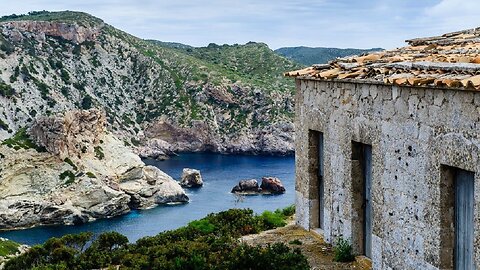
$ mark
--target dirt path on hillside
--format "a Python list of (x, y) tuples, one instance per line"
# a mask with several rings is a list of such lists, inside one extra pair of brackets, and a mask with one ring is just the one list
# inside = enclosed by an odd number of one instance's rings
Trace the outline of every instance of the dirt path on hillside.
[(368, 270), (372, 269), (371, 264), (368, 260), (362, 257), (357, 257), (355, 262), (349, 263), (339, 263), (333, 261), (333, 255), (332, 246), (326, 243), (320, 235), (304, 230), (290, 222), (287, 226), (253, 235), (248, 235), (241, 238), (241, 240), (248, 244), (255, 245), (261, 245), (272, 244), (277, 242), (281, 242), (286, 244), (292, 248), (299, 248), (307, 258), (311, 268), (317, 270), (348, 270), (352, 269), (361, 270)]

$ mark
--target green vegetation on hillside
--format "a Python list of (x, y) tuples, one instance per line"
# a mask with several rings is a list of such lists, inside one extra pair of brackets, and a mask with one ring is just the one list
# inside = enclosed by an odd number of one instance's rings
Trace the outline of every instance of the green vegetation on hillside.
[(360, 55), (360, 54), (383, 50), (382, 48), (362, 49), (355, 49), (349, 48), (345, 49), (335, 48), (328, 48), (320, 47), (316, 48), (306, 47), (288, 47), (275, 50), (276, 53), (299, 63), (309, 66), (315, 64), (323, 64), (340, 57), (344, 57), (354, 55)]
[(269, 90), (273, 90), (284, 91), (286, 85), (291, 85), (291, 81), (287, 78), (283, 77), (283, 73), (300, 67), (301, 66), (273, 53), (266, 44), (260, 43), (250, 42), (244, 45), (224, 45), (210, 44), (206, 47), (192, 48), (181, 48), (187, 54), (204, 61), (211, 65), (220, 67), (221, 72), (223, 76), (233, 81), (244, 80), (255, 85), (262, 87)]
[[(101, 20), (85, 13), (68, 11), (60, 12), (39, 11), (21, 15), (11, 15), (0, 18), (0, 22), (20, 20), (65, 22), (94, 27), (95, 38), (83, 35), (88, 39), (79, 44), (68, 35), (60, 36), (46, 35), (44, 39), (35, 39), (35, 33), (27, 35), (27, 30), (17, 29), (27, 37), (20, 42), (8, 34), (0, 34), (1, 56), (8, 60), (0, 62), (3, 78), (10, 78), (10, 85), (15, 88), (12, 100), (16, 100), (4, 115), (14, 115), (18, 126), (27, 126), (36, 116), (54, 114), (61, 110), (99, 108), (106, 112), (109, 130), (121, 136), (124, 141), (132, 141), (134, 145), (145, 143), (136, 139), (139, 132), (144, 131), (160, 118), (182, 132), (199, 126), (216, 140), (212, 145), (227, 144), (241, 137), (258, 138), (250, 134), (259, 134), (261, 130), (278, 123), (292, 123), (295, 85), (293, 80), (283, 77), (283, 72), (303, 67), (296, 63), (276, 54), (264, 44), (251, 42), (244, 45), (218, 45), (214, 44), (201, 48), (180, 44), (140, 39), (106, 24), (101, 24)], [(13, 95), (6, 83), (0, 87), (7, 97)], [(30, 114), (17, 113), (17, 109), (34, 112)], [(5, 55), (3, 48), (12, 54)], [(0, 119), (7, 122), (4, 116), (0, 115)], [(163, 136), (163, 134), (152, 134), (152, 136)], [(36, 86), (33, 90), (32, 83)]]
[(18, 14), (7, 15), (0, 18), (0, 22), (9, 21), (31, 20), (34, 21), (56, 21), (73, 23), (77, 23), (82, 26), (89, 27), (97, 25), (104, 22), (100, 19), (83, 12), (70, 11), (54, 12), (44, 11), (33, 11), (26, 14)]
[(17, 253), (18, 253), (18, 249), (20, 246), (20, 244), (10, 240), (2, 240), (4, 239), (0, 240), (0, 257), (8, 256), (9, 255), (13, 255)]
[[(93, 240), (91, 233), (85, 233), (74, 235), (67, 235), (60, 238), (51, 238), (42, 245), (34, 246), (26, 253), (7, 262), (4, 270), (23, 269), (96, 269), (120, 266), (120, 269), (227, 269), (283, 269), (309, 269), (308, 262), (298, 249), (294, 250), (281, 243), (265, 247), (253, 247), (239, 242), (238, 238), (243, 235), (254, 233), (277, 227), (271, 223), (270, 217), (254, 215), (252, 210), (240, 209), (232, 209), (227, 211), (209, 215), (203, 219), (191, 222), (187, 226), (171, 231), (164, 232), (152, 237), (145, 237), (134, 243), (128, 243), (128, 239), (124, 236), (115, 232), (104, 233)], [(284, 213), (291, 213), (291, 209), (283, 211), (276, 211), (271, 214), (277, 219), (285, 220)], [(90, 247), (85, 245), (92, 240)]]
[(14, 89), (9, 85), (5, 84), (4, 82), (0, 80), (0, 96), (8, 97), (12, 97), (15, 93)]
[(34, 143), (29, 136), (26, 128), (22, 128), (18, 130), (18, 131), (15, 135), (5, 140), (0, 144), (5, 145), (16, 150), (23, 149), (34, 149), (38, 151), (39, 152), (46, 152), (45, 148), (39, 146)]

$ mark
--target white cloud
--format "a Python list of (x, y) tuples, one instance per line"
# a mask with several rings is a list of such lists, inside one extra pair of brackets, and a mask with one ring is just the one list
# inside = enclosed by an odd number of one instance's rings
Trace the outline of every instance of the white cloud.
[(472, 28), (480, 26), (480, 18), (479, 14), (480, 6), (480, 1), (474, 0), (443, 0), (425, 12), (426, 16), (424, 20), (435, 26), (434, 28), (438, 31), (445, 32), (455, 31)]

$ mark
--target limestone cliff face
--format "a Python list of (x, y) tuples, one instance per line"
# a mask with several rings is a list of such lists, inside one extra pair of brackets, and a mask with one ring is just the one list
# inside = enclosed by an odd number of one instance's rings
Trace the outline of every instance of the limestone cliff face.
[[(106, 128), (128, 146), (134, 148), (144, 146), (139, 153), (158, 155), (159, 149), (146, 149), (160, 139), (172, 145), (171, 151), (201, 151), (208, 150), (225, 153), (236, 153), (241, 152), (283, 154), (293, 153), (293, 82), (282, 77), (283, 71), (295, 69), (295, 64), (274, 54), (266, 45), (253, 43), (245, 45), (217, 46), (185, 49), (169, 48), (150, 41), (142, 40), (122, 32), (87, 14), (72, 12), (40, 12), (38, 16), (23, 16), (12, 18), (0, 18), (0, 140), (8, 138), (21, 128), (27, 126), (40, 116), (78, 109), (99, 108), (106, 112)], [(51, 151), (61, 156), (70, 155), (71, 149), (61, 145), (51, 145)], [(51, 118), (49, 126), (64, 125)], [(53, 139), (45, 137), (39, 140)]]
[(46, 42), (46, 36), (58, 37), (72, 42), (76, 44), (80, 44), (86, 41), (94, 41), (99, 34), (103, 24), (89, 28), (74, 23), (50, 22), (46, 21), (15, 21), (11, 22), (3, 23), (2, 31), (3, 35), (15, 42), (21, 42), (27, 39), (33, 38), (40, 42)]
[(72, 224), (85, 222), (100, 218), (110, 217), (126, 213), (135, 208), (148, 208), (160, 204), (172, 202), (187, 202), (188, 198), (179, 184), (156, 167), (147, 166), (119, 140), (105, 130), (105, 115), (101, 112), (93, 109), (86, 111), (70, 111), (61, 116), (40, 117), (29, 130), (30, 136), (36, 144), (48, 150), (48, 152), (39, 152), (34, 149), (25, 149), (13, 143), (0, 146), (0, 228), (9, 228), (24, 227), (47, 224)]

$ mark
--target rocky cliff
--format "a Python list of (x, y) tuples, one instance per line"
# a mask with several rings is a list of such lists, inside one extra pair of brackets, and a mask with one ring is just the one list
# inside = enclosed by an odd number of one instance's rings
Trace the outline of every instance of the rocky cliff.
[(146, 156), (159, 154), (167, 149), (150, 148), (151, 145), (167, 145), (168, 151), (212, 151), (226, 153), (246, 152), (256, 153), (288, 154), (293, 152), (293, 82), (282, 78), (283, 71), (295, 69), (299, 66), (277, 55), (263, 43), (249, 43), (245, 45), (218, 45), (212, 44), (204, 48), (184, 47), (172, 47), (165, 43), (142, 40), (121, 31), (88, 14), (76, 12), (33, 12), (28, 15), (16, 16), (6, 16), (0, 19), (0, 140), (8, 138), (40, 116), (76, 109), (100, 108), (106, 112), (106, 128), (130, 147), (144, 147), (138, 150)]
[(0, 229), (14, 228), (48, 224), (72, 224), (81, 223), (101, 218), (105, 218), (127, 213), (132, 209), (153, 207), (158, 204), (173, 202), (187, 202), (188, 198), (179, 184), (156, 167), (147, 166), (119, 140), (105, 129), (106, 120), (105, 114), (95, 109), (85, 111), (77, 110), (50, 117), (38, 117), (28, 130), (22, 129), (0, 146)]

